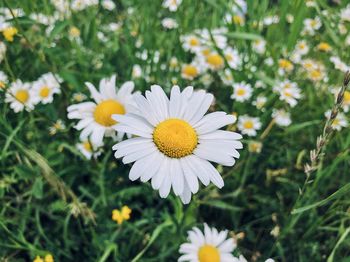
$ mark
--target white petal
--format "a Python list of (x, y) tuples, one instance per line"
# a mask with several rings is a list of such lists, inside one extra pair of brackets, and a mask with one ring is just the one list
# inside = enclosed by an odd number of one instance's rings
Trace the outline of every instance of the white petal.
[(140, 130), (135, 129), (129, 126), (121, 124), (117, 124), (113, 126), (113, 130), (114, 129), (119, 132), (122, 132), (139, 136), (146, 138), (152, 138), (152, 134), (150, 133), (145, 132)]
[(137, 152), (130, 154), (126, 156), (122, 159), (123, 163), (126, 164), (136, 161), (146, 156), (151, 154), (157, 150), (158, 149), (154, 146), (149, 148), (148, 148), (141, 151), (137, 151)]
[(197, 193), (199, 188), (199, 185), (197, 177), (190, 167), (188, 166), (186, 160), (185, 162), (183, 158), (181, 159), (180, 160), (182, 169), (183, 169), (184, 176), (190, 189), (193, 194)]
[(113, 119), (121, 124), (124, 124), (136, 129), (149, 133), (153, 133), (153, 128), (145, 119), (140, 116), (130, 113), (125, 115), (116, 114), (112, 115), (112, 117)]
[(209, 185), (210, 181), (210, 179), (206, 172), (202, 172), (202, 167), (198, 157), (194, 155), (190, 155), (185, 158), (182, 159), (185, 161), (186, 161), (187, 166), (191, 168), (192, 171), (199, 179), (205, 186)]
[(215, 162), (222, 165), (229, 166), (233, 166), (235, 162), (234, 158), (229, 156), (230, 155), (225, 154), (218, 149), (213, 148), (207, 149), (209, 148), (199, 143), (193, 153), (200, 158), (208, 160), (212, 162)]
[(97, 127), (95, 127), (94, 130), (93, 130), (90, 138), (93, 145), (95, 145), (99, 146), (103, 144), (103, 139), (105, 132), (105, 128), (101, 126)]
[(187, 204), (190, 203), (191, 197), (191, 191), (189, 187), (188, 186), (186, 181), (184, 181), (184, 188), (182, 194), (180, 195), (181, 201), (182, 199), (183, 204)]
[(160, 189), (160, 188), (162, 184), (164, 179), (167, 175), (166, 175), (169, 171), (169, 158), (165, 157), (162, 162), (160, 167), (157, 173), (153, 176), (152, 181), (152, 185), (153, 189), (157, 190)]
[(242, 135), (241, 135), (238, 133), (229, 131), (221, 130), (217, 130), (210, 133), (207, 133), (200, 136), (200, 139), (207, 140), (237, 140), (242, 139)]
[(102, 101), (102, 97), (101, 95), (96, 89), (92, 83), (86, 82), (85, 83), (85, 84), (88, 88), (90, 92), (93, 99), (98, 103)]
[[(212, 121), (206, 121), (204, 122), (199, 126), (195, 128), (198, 134), (202, 135), (203, 134), (209, 133), (220, 128), (229, 124), (230, 124), (234, 123), (235, 119), (236, 118), (232, 115), (227, 115), (219, 117)], [(204, 117), (201, 119), (203, 120), (206, 118)], [(200, 120), (198, 123), (201, 122)]]
[(146, 182), (150, 179), (158, 172), (159, 168), (165, 157), (164, 155), (157, 151), (156, 151), (153, 153), (154, 157), (150, 161), (151, 164), (146, 167), (145, 165), (144, 170), (144, 171), (142, 175), (141, 176), (141, 180), (142, 182)]
[(208, 110), (214, 98), (215, 97), (211, 94), (206, 94), (203, 100), (203, 101), (200, 106), (196, 111), (192, 118), (189, 121), (190, 124), (193, 125), (197, 123), (198, 121), (202, 119), (204, 115)]
[(134, 138), (128, 139), (119, 143), (115, 144), (112, 148), (112, 150), (122, 149), (123, 148), (135, 145), (146, 143), (153, 143), (151, 139), (144, 138), (140, 137), (138, 137)]
[(174, 118), (178, 118), (180, 117), (181, 107), (181, 99), (180, 90), (178, 86), (173, 86), (171, 93), (169, 105), (169, 117)]
[(165, 198), (169, 195), (171, 187), (171, 179), (169, 173), (164, 173), (164, 176), (162, 184), (159, 190), (159, 193), (161, 198)]
[(170, 176), (172, 184), (172, 187), (174, 191), (175, 195), (179, 196), (180, 195), (181, 195), (184, 189), (184, 177), (183, 172), (180, 165), (180, 161), (177, 159), (171, 159), (170, 162)]

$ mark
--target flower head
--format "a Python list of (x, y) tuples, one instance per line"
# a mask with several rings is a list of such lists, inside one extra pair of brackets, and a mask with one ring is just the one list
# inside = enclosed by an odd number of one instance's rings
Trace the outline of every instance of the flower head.
[(228, 230), (220, 231), (220, 232), (215, 228), (211, 228), (206, 224), (204, 224), (204, 233), (199, 228), (195, 227), (192, 230), (188, 231), (188, 243), (183, 243), (180, 247), (179, 251), (182, 255), (178, 260), (179, 262), (183, 261), (194, 262), (218, 262), (222, 261), (229, 262), (233, 262), (240, 261), (235, 257), (231, 253), (236, 249), (237, 243), (233, 238), (228, 238)]
[[(113, 114), (124, 114), (132, 109), (133, 98), (132, 91), (134, 87), (134, 82), (125, 82), (117, 92), (115, 85), (116, 76), (114, 75), (110, 78), (105, 78), (100, 81), (99, 91), (90, 83), (85, 83), (89, 89), (94, 102), (85, 102), (69, 106), (67, 109), (69, 119), (81, 119), (75, 127), (78, 130), (82, 130), (80, 137), (81, 140), (86, 140), (89, 136), (91, 141), (94, 145), (101, 145), (103, 141), (103, 136), (113, 136), (115, 132), (113, 128), (117, 123), (112, 117)], [(124, 133), (120, 131), (117, 135), (120, 140), (123, 137)]]
[(118, 132), (126, 132), (138, 136), (119, 143), (114, 146), (115, 158), (122, 158), (125, 164), (134, 162), (128, 177), (133, 181), (140, 178), (142, 182), (152, 180), (152, 187), (158, 190), (162, 198), (167, 197), (172, 187), (175, 195), (180, 196), (184, 203), (189, 203), (192, 194), (197, 192), (199, 188), (198, 178), (206, 187), (211, 181), (220, 189), (224, 184), (222, 177), (209, 161), (219, 163), (226, 166), (233, 166), (239, 155), (237, 149), (242, 149), (242, 143), (238, 141), (241, 137), (239, 134), (218, 129), (235, 121), (235, 117), (222, 112), (216, 112), (205, 115), (215, 97), (202, 90), (194, 92), (192, 87), (187, 87), (181, 92), (179, 86), (174, 86), (171, 91), (170, 100), (166, 95), (161, 87), (153, 84), (150, 91), (146, 91), (146, 97), (139, 94), (135, 94), (135, 100), (139, 112), (123, 115), (115, 115), (114, 119), (120, 123), (114, 127)]
[(112, 212), (112, 220), (116, 221), (118, 224), (122, 224), (124, 220), (125, 221), (130, 219), (130, 215), (132, 211), (128, 206), (123, 206), (121, 210), (115, 209)]

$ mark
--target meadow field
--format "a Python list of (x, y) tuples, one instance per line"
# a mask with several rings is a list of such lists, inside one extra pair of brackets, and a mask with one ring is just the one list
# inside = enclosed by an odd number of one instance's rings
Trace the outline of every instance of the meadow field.
[(74, 261), (161, 262), (184, 261), (197, 262), (314, 261), (341, 262), (350, 261), (350, 83), (350, 0), (16, 0), (0, 0), (0, 262), (45, 262)]

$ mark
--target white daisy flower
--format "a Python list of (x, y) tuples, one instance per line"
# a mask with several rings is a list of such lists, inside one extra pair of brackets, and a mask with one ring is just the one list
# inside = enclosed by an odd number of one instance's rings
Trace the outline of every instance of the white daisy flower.
[(267, 101), (267, 97), (261, 95), (260, 94), (252, 104), (255, 106), (256, 106), (256, 108), (263, 111), (263, 107), (264, 107)]
[[(80, 137), (81, 140), (85, 140), (90, 136), (90, 140), (93, 144), (98, 146), (102, 144), (103, 138), (105, 136), (114, 136), (115, 132), (113, 128), (117, 123), (111, 116), (114, 114), (124, 114), (132, 109), (133, 97), (132, 92), (134, 88), (134, 83), (130, 81), (123, 84), (119, 90), (117, 90), (115, 85), (116, 75), (114, 75), (110, 78), (103, 78), (99, 84), (99, 91), (97, 91), (93, 84), (86, 82), (85, 84), (89, 89), (94, 102), (85, 102), (72, 105), (67, 108), (69, 119), (81, 119), (75, 127), (78, 130), (82, 130)], [(124, 132), (118, 132), (117, 137), (119, 139), (123, 138)]]
[[(217, 52), (213, 52), (206, 56), (205, 59), (206, 67), (208, 67), (210, 69), (215, 71), (216, 70), (222, 69), (225, 65), (225, 61), (223, 57), (219, 54)], [(234, 61), (232, 57), (231, 62), (231, 64), (235, 66), (236, 66)]]
[(294, 107), (297, 103), (299, 101), (297, 100), (301, 98), (301, 92), (296, 83), (287, 80), (284, 81), (279, 83), (274, 87), (274, 91), (278, 92), (280, 96), (280, 100), (285, 101), (292, 107)]
[(231, 99), (233, 99), (239, 102), (243, 102), (249, 99), (250, 99), (251, 96), (253, 91), (251, 85), (244, 82), (240, 82), (242, 83), (237, 83), (233, 84), (233, 94), (231, 95)]
[(237, 126), (240, 131), (241, 129), (242, 134), (245, 134), (249, 136), (256, 136), (257, 134), (257, 130), (260, 130), (262, 125), (259, 118), (255, 117), (251, 117), (247, 115), (243, 115), (238, 118), (238, 122)]
[(254, 41), (253, 40), (252, 47), (253, 51), (254, 51), (259, 54), (261, 54), (265, 53), (266, 47), (266, 41), (263, 39), (259, 39)]
[(18, 78), (15, 82), (11, 83), (9, 87), (6, 91), (5, 97), (5, 101), (6, 103), (10, 103), (10, 107), (12, 108), (15, 113), (17, 113), (24, 110), (25, 109), (26, 111), (30, 111), (34, 109), (35, 101), (33, 91), (32, 91), (30, 83), (24, 83), (19, 79)]
[(161, 22), (162, 26), (167, 29), (173, 29), (178, 27), (178, 24), (176, 20), (172, 18), (164, 18)]
[(236, 69), (242, 64), (242, 60), (237, 50), (230, 47), (228, 47), (224, 50), (224, 55), (227, 62), (232, 69)]
[(132, 69), (132, 78), (137, 79), (135, 78), (140, 78), (142, 75), (142, 69), (140, 65), (136, 64), (135, 64)]
[(0, 92), (2, 88), (3, 90), (8, 82), (8, 78), (6, 74), (2, 71), (0, 71)]
[(350, 22), (350, 4), (348, 4), (346, 8), (342, 9), (340, 15), (342, 21), (345, 21)]
[(275, 121), (276, 124), (283, 127), (289, 126), (292, 123), (290, 113), (285, 111), (286, 110), (280, 109), (273, 109), (272, 116)]
[(310, 19), (310, 18), (304, 20), (304, 28), (303, 32), (310, 35), (314, 35), (316, 30), (320, 29), (320, 28), (322, 25), (321, 21), (319, 17), (315, 17), (314, 19)]
[(298, 41), (298, 42), (295, 47), (295, 52), (300, 55), (302, 56), (303, 55), (307, 54), (309, 51), (309, 46), (308, 46), (306, 41), (305, 40), (302, 40)]
[[(339, 131), (343, 128), (348, 126), (348, 122), (344, 113), (340, 112), (339, 112), (333, 122), (331, 127), (335, 130)], [(331, 116), (331, 110), (329, 110), (325, 112), (325, 115), (328, 120)]]
[(191, 262), (235, 262), (242, 261), (238, 258), (233, 256), (232, 252), (236, 249), (237, 245), (236, 241), (232, 238), (228, 237), (228, 230), (220, 231), (220, 232), (215, 228), (211, 228), (206, 224), (204, 224), (204, 234), (200, 229), (196, 227), (189, 231), (188, 232), (188, 243), (183, 243), (180, 247), (179, 252), (183, 255), (177, 260), (180, 262), (184, 261)]
[(189, 35), (181, 36), (180, 39), (181, 43), (182, 41), (182, 46), (185, 51), (189, 51), (193, 53), (199, 52), (201, 48), (202, 45), (201, 40), (200, 38), (193, 34)]
[(181, 69), (181, 74), (182, 78), (190, 80), (192, 80), (198, 76), (200, 74), (201, 70), (197, 63), (194, 62), (190, 64), (184, 64)]
[(40, 102), (44, 104), (52, 103), (54, 94), (60, 94), (60, 85), (63, 81), (58, 75), (54, 75), (51, 73), (46, 73), (41, 76), (37, 81), (33, 82), (32, 87), (35, 98), (35, 103), (39, 103)]
[(103, 8), (105, 8), (107, 10), (111, 11), (115, 9), (116, 8), (116, 4), (111, 0), (102, 0), (101, 4)]
[(344, 63), (340, 58), (336, 56), (332, 56), (330, 59), (330, 61), (334, 64), (335, 68), (345, 73), (346, 72), (350, 70), (350, 66)]
[(103, 145), (97, 146), (92, 144), (89, 140), (84, 140), (86, 141), (82, 141), (76, 145), (76, 147), (89, 161), (93, 156), (93, 158), (97, 158), (102, 152), (101, 147)]
[(177, 11), (178, 8), (182, 1), (183, 0), (164, 0), (162, 4), (163, 7), (169, 9), (169, 11), (173, 12)]
[(230, 69), (226, 68), (226, 69), (220, 72), (219, 74), (223, 83), (226, 85), (232, 85), (232, 84), (234, 80), (232, 73)]
[(187, 87), (181, 92), (179, 86), (173, 86), (169, 100), (161, 87), (153, 84), (150, 91), (146, 91), (146, 97), (139, 94), (135, 94), (135, 101), (140, 112), (136, 114), (114, 115), (114, 120), (120, 123), (113, 128), (120, 132), (125, 132), (138, 136), (119, 143), (113, 146), (116, 158), (123, 158), (123, 164), (134, 163), (128, 177), (133, 181), (140, 178), (143, 183), (150, 180), (153, 188), (159, 191), (160, 196), (164, 198), (168, 196), (172, 187), (175, 194), (186, 204), (190, 202), (191, 194), (195, 194), (199, 188), (198, 178), (206, 186), (211, 182), (219, 188), (223, 187), (224, 181), (216, 169), (209, 161), (218, 163), (225, 166), (233, 166), (236, 158), (240, 158), (237, 149), (242, 149), (242, 143), (238, 141), (242, 136), (237, 133), (228, 131), (218, 130), (222, 127), (235, 122), (235, 117), (224, 112), (216, 112), (205, 115), (215, 97), (202, 90), (194, 92), (192, 86)]

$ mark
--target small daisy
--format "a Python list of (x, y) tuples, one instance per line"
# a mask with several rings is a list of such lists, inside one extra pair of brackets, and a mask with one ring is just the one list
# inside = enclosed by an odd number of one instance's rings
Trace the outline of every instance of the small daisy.
[(332, 56), (330, 59), (330, 61), (334, 64), (335, 68), (345, 73), (346, 72), (350, 70), (350, 66), (344, 63), (340, 58), (336, 56)]
[(178, 8), (182, 1), (183, 0), (164, 0), (162, 4), (163, 7), (169, 9), (169, 11), (173, 12), (177, 11)]
[(139, 94), (135, 94), (135, 101), (138, 107), (139, 114), (114, 115), (114, 119), (120, 123), (114, 127), (118, 132), (127, 132), (138, 137), (126, 140), (113, 146), (116, 158), (123, 158), (123, 164), (134, 163), (128, 177), (133, 181), (140, 178), (142, 182), (152, 181), (152, 187), (159, 191), (160, 196), (164, 198), (168, 196), (172, 187), (175, 194), (186, 204), (190, 202), (191, 194), (195, 194), (199, 188), (198, 178), (206, 186), (211, 182), (219, 188), (223, 188), (224, 182), (218, 171), (210, 162), (215, 162), (225, 166), (233, 166), (239, 155), (237, 149), (242, 149), (242, 144), (239, 140), (242, 136), (234, 132), (218, 130), (222, 127), (235, 122), (235, 117), (224, 112), (216, 112), (205, 115), (213, 101), (214, 97), (203, 90), (194, 92), (192, 87), (187, 87), (181, 92), (179, 86), (173, 86), (169, 100), (161, 87), (153, 84), (150, 91), (146, 91), (146, 97)]
[(77, 102), (81, 102), (85, 100), (86, 98), (87, 100), (87, 96), (84, 94), (80, 92), (76, 93), (75, 93), (72, 95), (73, 101)]
[(278, 66), (279, 64), (279, 71), (280, 75), (282, 75), (286, 72), (288, 73), (292, 71), (293, 71), (294, 67), (293, 63), (290, 61), (286, 59), (279, 59)]
[(249, 99), (250, 99), (253, 90), (250, 84), (246, 84), (245, 82), (240, 82), (242, 83), (237, 83), (233, 84), (233, 94), (231, 95), (231, 99), (233, 99), (239, 102), (243, 102)]
[(304, 20), (304, 33), (306, 33), (312, 36), (313, 35), (314, 35), (316, 30), (320, 29), (320, 28), (322, 25), (321, 21), (319, 17), (315, 17), (314, 19), (309, 19), (309, 18)]
[(90, 141), (86, 140), (84, 141), (82, 141), (76, 145), (77, 149), (89, 160), (93, 157), (94, 158), (96, 158), (102, 153), (101, 148), (102, 145), (98, 146), (93, 145)]
[[(205, 61), (208, 67), (212, 70), (217, 70), (221, 69), (225, 66), (225, 62), (222, 56), (219, 54), (215, 52), (211, 52), (205, 59)], [(235, 63), (232, 56), (232, 64), (235, 65)]]
[(340, 15), (342, 21), (345, 21), (350, 22), (350, 4), (348, 4), (346, 8), (342, 9)]
[(204, 224), (204, 233), (199, 228), (195, 227), (192, 230), (188, 231), (188, 243), (183, 243), (180, 247), (179, 251), (182, 255), (178, 260), (179, 262), (183, 261), (192, 262), (236, 262), (240, 260), (232, 255), (232, 252), (236, 249), (237, 245), (236, 241), (232, 238), (228, 238), (228, 230), (220, 231), (220, 232), (215, 228), (211, 228), (206, 224)]
[(308, 46), (306, 41), (305, 40), (301, 40), (300, 42), (299, 40), (295, 47), (295, 52), (302, 56), (308, 53), (309, 51), (309, 46)]
[(292, 123), (290, 113), (285, 111), (286, 110), (281, 109), (277, 110), (278, 109), (273, 109), (272, 116), (275, 121), (276, 124), (283, 127), (289, 126)]
[(195, 63), (191, 63), (193, 64), (185, 64), (182, 66), (181, 73), (182, 78), (190, 80), (192, 80), (197, 77), (200, 73), (200, 69), (198, 65)]
[(223, 83), (226, 85), (232, 85), (234, 81), (233, 81), (234, 79), (232, 73), (230, 69), (226, 68), (226, 69), (220, 72), (219, 74)]
[(300, 100), (301, 96), (301, 92), (296, 83), (292, 82), (288, 81), (290, 80), (286, 80), (282, 82), (280, 82), (275, 88), (274, 86), (274, 91), (278, 92), (280, 96), (280, 100), (285, 101), (292, 107), (294, 107), (297, 103), (299, 98)]
[(142, 69), (140, 65), (136, 64), (135, 64), (132, 69), (132, 78), (135, 79), (140, 78), (142, 75)]
[(227, 62), (231, 69), (236, 69), (242, 64), (242, 60), (237, 50), (230, 47), (227, 47), (224, 51), (224, 55)]
[(263, 39), (260, 39), (253, 41), (252, 46), (252, 48), (256, 53), (261, 54), (265, 53), (266, 47), (266, 41)]
[[(339, 112), (334, 120), (332, 124), (332, 128), (335, 130), (339, 131), (343, 128), (348, 126), (348, 122), (344, 113), (340, 112)], [(331, 110), (329, 110), (325, 112), (325, 115), (328, 120), (331, 116)]]
[[(134, 88), (134, 83), (130, 81), (123, 84), (117, 92), (115, 84), (116, 75), (114, 75), (110, 78), (105, 78), (100, 81), (98, 92), (92, 83), (87, 82), (86, 85), (89, 89), (94, 102), (85, 102), (69, 106), (67, 109), (69, 119), (81, 119), (75, 127), (78, 130), (82, 130), (80, 137), (81, 140), (86, 140), (89, 136), (91, 142), (95, 145), (101, 145), (104, 136), (114, 136), (115, 132), (113, 128), (117, 123), (111, 116), (114, 114), (124, 114), (131, 110), (133, 98), (132, 92)], [(119, 140), (123, 137), (124, 132), (118, 132), (117, 136)]]
[(33, 91), (30, 84), (28, 83), (24, 83), (20, 80), (18, 79), (10, 85), (6, 92), (5, 99), (5, 103), (10, 103), (10, 107), (14, 110), (15, 113), (17, 113), (24, 110), (25, 109), (26, 111), (30, 111), (34, 109), (35, 101)]
[(8, 82), (8, 78), (6, 74), (2, 71), (0, 71), (0, 90), (5, 88)]
[(172, 18), (164, 18), (161, 22), (162, 26), (167, 29), (173, 29), (178, 27), (178, 24), (176, 20)]
[(248, 150), (249, 152), (254, 153), (260, 154), (262, 150), (263, 144), (261, 142), (257, 141), (250, 141), (248, 145)]
[(242, 134), (245, 134), (249, 136), (256, 136), (257, 134), (257, 130), (260, 130), (262, 125), (258, 117), (251, 117), (247, 115), (243, 115), (239, 117), (237, 127), (238, 125), (238, 129), (241, 130)]
[(347, 89), (344, 93), (343, 108), (345, 112), (349, 112), (350, 106), (350, 91), (347, 91)]
[(62, 83), (63, 82), (61, 78), (57, 75), (53, 75), (52, 73), (47, 73), (43, 75), (37, 80), (38, 81), (33, 82), (32, 87), (36, 102), (37, 103), (42, 102), (40, 103), (45, 104), (52, 103), (54, 94), (60, 94), (60, 83)]
[(103, 0), (101, 3), (102, 7), (106, 9), (107, 10), (111, 11), (115, 9), (116, 8), (116, 4), (111, 0)]
[(182, 46), (184, 50), (189, 51), (193, 53), (199, 52), (201, 48), (202, 43), (201, 42), (200, 38), (195, 35), (191, 34), (192, 35), (186, 35), (181, 37), (180, 39), (182, 43)]
[(261, 95), (260, 94), (252, 104), (255, 106), (256, 106), (256, 108), (263, 111), (265, 105), (267, 101), (267, 98), (265, 96)]
[(56, 132), (63, 131), (66, 127), (64, 123), (61, 119), (58, 119), (53, 125), (49, 127), (49, 134), (52, 136), (56, 134), (58, 133)]

